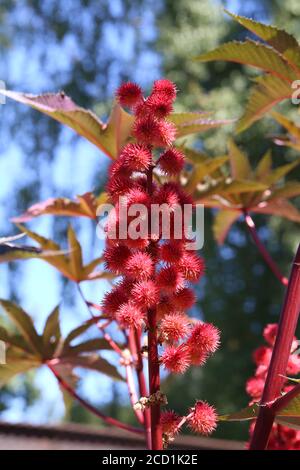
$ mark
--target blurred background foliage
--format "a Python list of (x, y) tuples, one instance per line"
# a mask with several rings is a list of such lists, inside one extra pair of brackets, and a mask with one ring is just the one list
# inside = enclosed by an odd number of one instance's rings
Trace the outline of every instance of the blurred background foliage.
[[(192, 58), (226, 41), (245, 37), (245, 31), (223, 13), (222, 5), (234, 12), (283, 27), (299, 39), (299, 23), (300, 5), (296, 0), (254, 0), (242, 2), (209, 0), (160, 1), (140, 0), (64, 0), (17, 0), (0, 2), (0, 44), (1, 52), (0, 77), (10, 89), (34, 93), (63, 90), (79, 105), (93, 108), (103, 119), (107, 118), (114, 90), (122, 80), (136, 80), (147, 89), (153, 80), (163, 75), (175, 81), (180, 91), (177, 104), (178, 110), (211, 110), (217, 118), (235, 118), (241, 116), (254, 71), (237, 64), (216, 62), (207, 64), (193, 62)], [(212, 213), (206, 209), (204, 256), (207, 262), (207, 274), (198, 290), (199, 302), (195, 314), (217, 325), (222, 330), (222, 348), (201, 370), (195, 368), (182, 377), (167, 377), (164, 384), (171, 407), (182, 413), (197, 398), (206, 398), (223, 413), (236, 410), (246, 405), (245, 381), (253, 372), (251, 353), (262, 342), (261, 333), (265, 323), (277, 321), (284, 291), (267, 268), (252, 244), (242, 223), (237, 222), (223, 247), (218, 247), (212, 236)], [(11, 234), (14, 229), (8, 218), (22, 212), (33, 203), (51, 196), (73, 196), (92, 189), (98, 190), (104, 185), (109, 161), (89, 144), (83, 144), (70, 132), (46, 117), (13, 102), (0, 107), (0, 228), (2, 236)], [(1, 297), (11, 298), (32, 308), (39, 324), (39, 312), (64, 300), (65, 312), (63, 319), (68, 325), (80, 323), (86, 313), (72, 286), (62, 282), (49, 268), (39, 271), (35, 260), (20, 265), (1, 266)], [(299, 234), (299, 227), (294, 223), (257, 215), (256, 220), (260, 234), (283, 271), (287, 274)], [(40, 383), (27, 376), (0, 392), (0, 410), (4, 419), (32, 419), (26, 412), (35, 401), (41, 409), (45, 391)], [(267, 148), (271, 148), (276, 166), (295, 156), (294, 150), (275, 146), (269, 137), (278, 131), (278, 125), (268, 117), (235, 138), (255, 164)], [(119, 418), (133, 419), (129, 407), (124, 405), (124, 391), (119, 386), (108, 384), (105, 396), (100, 387), (92, 392), (93, 401)], [(233, 125), (208, 132), (192, 143), (212, 155), (225, 154), (227, 137), (233, 133)], [(65, 240), (67, 220), (48, 216), (30, 223), (35, 230), (58, 241)], [(100, 249), (90, 221), (75, 222), (85, 251), (88, 255)], [(215, 435), (229, 438), (246, 439), (248, 426), (226, 423), (219, 426)], [(63, 419), (81, 422), (96, 422), (74, 403)], [(98, 284), (94, 283), (88, 292), (99, 302)], [(36, 414), (35, 421), (46, 420), (50, 408)], [(292, 179), (300, 176), (295, 170)], [(287, 110), (292, 116), (296, 110)], [(90, 388), (83, 391), (89, 396)]]

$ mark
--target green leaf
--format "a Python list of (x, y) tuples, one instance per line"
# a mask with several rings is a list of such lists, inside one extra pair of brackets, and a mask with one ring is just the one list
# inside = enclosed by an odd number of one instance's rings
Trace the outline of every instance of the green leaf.
[[(223, 125), (231, 124), (235, 120), (221, 120), (203, 119), (199, 119), (194, 121), (189, 121), (183, 124), (176, 125), (176, 137), (177, 139), (188, 135), (202, 132), (219, 127)], [(172, 115), (167, 119), (172, 121)]]
[(292, 416), (300, 418), (300, 394), (299, 394), (290, 401), (287, 406), (278, 413), (278, 416)]
[(45, 351), (48, 353), (47, 355), (51, 356), (56, 349), (59, 342), (61, 338), (61, 334), (59, 320), (59, 307), (57, 306), (50, 314), (46, 320), (45, 325), (42, 336), (43, 343)]
[(296, 181), (290, 181), (286, 183), (283, 187), (276, 189), (273, 190), (271, 195), (268, 201), (270, 200), (274, 200), (284, 198), (291, 198), (295, 197), (300, 196), (300, 182)]
[(220, 156), (222, 157), (209, 158), (202, 163), (196, 163), (190, 177), (189, 181), (185, 187), (186, 191), (190, 192), (192, 193), (195, 189), (198, 184), (206, 177), (213, 173), (227, 162), (229, 158), (228, 156)]
[(68, 228), (68, 241), (70, 252), (70, 266), (73, 273), (74, 279), (78, 280), (78, 281), (82, 279), (83, 274), (83, 270), (82, 251), (81, 246), (71, 225), (69, 225)]
[(27, 359), (20, 359), (16, 362), (10, 363), (8, 363), (4, 365), (0, 365), (0, 388), (4, 386), (13, 378), (17, 375), (23, 373), (27, 372), (32, 369), (38, 366), (39, 365), (36, 361)]
[(219, 416), (218, 419), (220, 421), (245, 421), (253, 419), (257, 416), (259, 408), (258, 404), (253, 404), (242, 410), (238, 412), (230, 413), (232, 414), (223, 415)]
[(294, 222), (300, 222), (300, 213), (290, 202), (285, 199), (279, 199), (275, 201), (269, 201), (266, 203), (262, 203), (255, 207), (251, 208), (251, 212), (260, 213), (266, 214), (283, 217)]
[(277, 112), (273, 111), (271, 114), (272, 117), (283, 127), (294, 137), (297, 139), (295, 140), (300, 140), (300, 128), (291, 120), (287, 118), (281, 114)]
[(92, 355), (80, 356), (74, 356), (62, 357), (59, 361), (63, 364), (69, 364), (75, 367), (79, 367), (97, 371), (117, 380), (124, 380), (117, 370), (115, 366), (111, 365), (108, 361), (102, 358), (96, 354), (90, 354)]
[(265, 45), (260, 42), (256, 42), (251, 40), (247, 40), (243, 42), (234, 41), (224, 44), (209, 52), (198, 56), (195, 60), (203, 62), (219, 60), (217, 61), (225, 61), (236, 62), (242, 64), (250, 65), (270, 73), (284, 80), (294, 81), (297, 77), (294, 71), (276, 50), (269, 46)]
[(112, 349), (110, 345), (105, 338), (94, 338), (85, 341), (74, 346), (71, 346), (67, 349), (65, 349), (63, 355), (71, 356), (72, 355), (79, 355), (77, 354), (82, 353), (100, 350), (110, 350)]
[(233, 181), (225, 185), (223, 189), (220, 189), (220, 194), (222, 195), (237, 194), (251, 192), (263, 191), (267, 189), (268, 187), (267, 185), (260, 182), (258, 182), (250, 180), (233, 180)]
[(103, 123), (91, 110), (87, 110), (75, 104), (72, 99), (62, 93), (55, 94), (31, 95), (1, 89), (0, 93), (21, 103), (28, 105), (73, 129), (78, 134), (84, 137), (95, 145), (107, 155), (115, 159), (117, 155), (118, 146), (122, 146), (129, 135), (133, 121), (133, 118), (116, 103), (109, 119), (108, 123)]
[(235, 210), (219, 210), (214, 218), (213, 229), (214, 236), (216, 241), (221, 245), (223, 244), (232, 225), (241, 215), (239, 211)]
[(264, 24), (245, 17), (234, 14), (225, 9), (225, 12), (242, 25), (250, 31), (265, 41), (271, 46), (283, 55), (289, 63), (300, 67), (300, 48), (298, 43), (294, 37), (290, 34), (283, 30), (275, 28), (274, 26)]
[(264, 180), (266, 184), (272, 185), (277, 182), (282, 178), (285, 176), (297, 166), (300, 164), (300, 158), (298, 158), (298, 159), (288, 164), (282, 165), (273, 170), (266, 176)]
[(67, 346), (69, 346), (74, 339), (77, 338), (86, 332), (94, 323), (90, 321), (86, 321), (86, 322), (81, 325), (80, 325), (68, 333), (67, 337), (65, 338), (64, 343)]
[(36, 217), (49, 214), (58, 216), (85, 217), (96, 219), (97, 200), (93, 193), (89, 192), (77, 197), (75, 201), (73, 201), (67, 198), (51, 198), (35, 204), (28, 208), (26, 212), (21, 215), (11, 219), (12, 222), (26, 222)]
[(251, 179), (252, 171), (247, 155), (240, 150), (231, 138), (228, 143), (229, 154), (231, 169), (231, 176), (235, 179)]
[(270, 172), (272, 168), (272, 155), (271, 150), (267, 150), (267, 151), (264, 155), (260, 160), (256, 168), (255, 176), (259, 179), (259, 180), (264, 181), (265, 176), (267, 176)]
[(286, 99), (291, 98), (291, 88), (288, 82), (276, 76), (268, 74), (261, 77), (257, 77), (254, 81), (257, 83), (250, 92), (250, 94), (244, 114), (239, 121), (237, 125), (236, 131), (241, 132), (247, 129), (253, 123), (258, 120), (272, 108), (276, 104)]
[(42, 342), (34, 327), (33, 322), (31, 318), (25, 311), (15, 304), (11, 302), (1, 299), (0, 304), (5, 312), (13, 322), (29, 344), (39, 357), (43, 352)]

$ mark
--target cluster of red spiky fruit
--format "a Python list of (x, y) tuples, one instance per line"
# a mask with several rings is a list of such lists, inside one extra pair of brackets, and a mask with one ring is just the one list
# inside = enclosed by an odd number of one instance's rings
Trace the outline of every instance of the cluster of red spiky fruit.
[[(263, 331), (263, 335), (268, 345), (259, 347), (258, 349), (254, 351), (253, 358), (257, 367), (256, 369), (255, 376), (250, 378), (246, 384), (246, 390), (251, 399), (251, 403), (259, 402), (261, 398), (271, 358), (273, 348), (278, 330), (278, 324), (268, 324)], [(269, 441), (268, 448), (270, 450), (300, 450), (300, 431), (294, 430), (278, 424), (274, 424), (272, 430)], [(298, 340), (294, 337), (287, 367), (286, 374), (288, 377), (295, 376), (300, 373), (300, 356), (296, 351), (298, 347)], [(283, 389), (284, 393), (288, 392), (292, 387), (287, 384), (288, 378)], [(254, 427), (254, 423), (252, 423), (250, 427), (250, 434), (252, 434)]]
[[(150, 225), (146, 235), (134, 239), (117, 237), (122, 223), (120, 195), (125, 202), (128, 211), (133, 204), (142, 204), (150, 214), (151, 204), (166, 204), (170, 210), (172, 227), (172, 212), (177, 205), (193, 204), (192, 197), (184, 192), (176, 180), (184, 166), (185, 158), (182, 152), (172, 145), (176, 136), (176, 127), (168, 117), (172, 111), (176, 93), (176, 86), (168, 80), (162, 79), (155, 82), (150, 96), (145, 99), (139, 86), (133, 83), (125, 83), (117, 90), (117, 99), (121, 105), (130, 109), (135, 117), (132, 133), (134, 141), (124, 146), (116, 162), (111, 166), (107, 190), (115, 209), (108, 221), (108, 234), (112, 225), (117, 228), (117, 235), (113, 240), (108, 236), (104, 255), (107, 269), (121, 277), (111, 292), (107, 293), (102, 304), (104, 313), (110, 318), (116, 320), (121, 329), (147, 329), (149, 310), (155, 309), (157, 320), (156, 328), (157, 340), (162, 350), (159, 361), (169, 372), (182, 373), (191, 365), (203, 365), (208, 357), (215, 352), (219, 344), (219, 331), (213, 325), (189, 319), (185, 312), (195, 304), (195, 296), (190, 284), (198, 282), (204, 272), (204, 260), (187, 248), (187, 238), (178, 239), (171, 228), (169, 239), (162, 239), (160, 224), (158, 232), (153, 232)], [(214, 430), (216, 423), (216, 414), (213, 408), (204, 402), (198, 402), (190, 412), (189, 425), (196, 431), (207, 434)], [(166, 412), (161, 419), (166, 435), (177, 429), (178, 417), (173, 412)], [(159, 177), (154, 183), (153, 170)], [(127, 223), (131, 222), (133, 218), (127, 217)]]

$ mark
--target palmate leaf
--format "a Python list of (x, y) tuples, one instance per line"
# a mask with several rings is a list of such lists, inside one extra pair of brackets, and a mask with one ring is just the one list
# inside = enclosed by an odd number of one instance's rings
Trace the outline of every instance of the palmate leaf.
[(272, 108), (276, 104), (286, 99), (290, 99), (292, 94), (291, 88), (289, 83), (276, 76), (270, 75), (264, 75), (253, 80), (256, 84), (251, 90), (244, 114), (239, 121), (236, 128), (237, 132), (241, 132), (245, 130), (256, 121), (258, 120)]
[(3, 308), (5, 312), (14, 323), (20, 335), (11, 334), (1, 327), (0, 330), (0, 339), (6, 343), (7, 347), (7, 352), (6, 357), (7, 363), (0, 367), (0, 385), (4, 385), (12, 378), (18, 374), (40, 366), (51, 360), (55, 360), (55, 366), (70, 371), (77, 367), (83, 368), (96, 371), (118, 380), (123, 380), (117, 369), (106, 360), (99, 356), (95, 351), (108, 350), (112, 348), (104, 338), (94, 338), (80, 342), (73, 346), (71, 342), (87, 331), (92, 326), (93, 322), (87, 322), (69, 333), (66, 340), (62, 340), (59, 323), (59, 312), (58, 308), (54, 309), (47, 319), (45, 325), (42, 335), (38, 334), (35, 329), (31, 318), (26, 312), (16, 305), (11, 302), (4, 300), (0, 300), (0, 304)]
[(219, 156), (221, 157), (209, 158), (205, 159), (200, 163), (196, 163), (193, 165), (193, 169), (188, 181), (187, 185), (185, 186), (185, 190), (189, 192), (193, 192), (199, 183), (209, 175), (213, 173), (227, 162), (229, 158), (228, 156)]
[(252, 170), (247, 155), (240, 150), (234, 142), (234, 141), (230, 139), (228, 145), (229, 155), (231, 170), (231, 176), (236, 179), (246, 179), (251, 178), (252, 174)]
[[(236, 145), (232, 140), (228, 146), (229, 150), (230, 170), (229, 176), (224, 176), (229, 172), (221, 171), (217, 178), (211, 178), (211, 184), (198, 185), (196, 179), (191, 178), (192, 185), (188, 182), (186, 188), (190, 184), (194, 191), (195, 202), (201, 203), (208, 207), (220, 209), (216, 216), (213, 228), (215, 238), (219, 244), (223, 243), (233, 223), (246, 211), (284, 217), (295, 222), (300, 222), (300, 211), (287, 200), (300, 195), (300, 183), (291, 181), (286, 183), (282, 181), (287, 174), (300, 164), (300, 158), (272, 170), (272, 158), (270, 150), (265, 153), (254, 170), (250, 166), (248, 158)], [(248, 179), (241, 179), (242, 175)], [(205, 163), (205, 158), (201, 157)]]
[(268, 44), (259, 43), (249, 40), (241, 43), (233, 42), (222, 45), (214, 50), (202, 55), (195, 59), (203, 61), (220, 60), (235, 62), (252, 66), (266, 72), (266, 74), (255, 79), (256, 84), (251, 91), (246, 108), (245, 113), (239, 121), (237, 127), (237, 131), (240, 132), (244, 130), (270, 110), (274, 105), (285, 99), (291, 98), (292, 94), (292, 89), (291, 84), (300, 77), (300, 46), (294, 37), (283, 30), (254, 21), (250, 19), (233, 14), (225, 10), (230, 16), (260, 38), (264, 40)]
[(236, 62), (242, 64), (251, 65), (264, 71), (272, 74), (284, 80), (294, 81), (297, 77), (294, 71), (276, 50), (269, 46), (265, 45), (260, 42), (256, 42), (248, 39), (244, 42), (233, 41), (222, 45), (210, 52), (201, 55), (195, 58), (195, 60), (203, 62), (220, 60), (223, 61)]
[(300, 69), (300, 47), (296, 39), (290, 34), (283, 30), (276, 28), (273, 26), (264, 24), (245, 17), (234, 14), (225, 9), (225, 12), (242, 25), (250, 31), (255, 34), (266, 42), (275, 49), (282, 54), (282, 55), (290, 64), (295, 66)]
[[(40, 248), (37, 248), (41, 251), (42, 255), (41, 257), (38, 251), (33, 257), (38, 258), (43, 260), (54, 267), (59, 271), (67, 278), (75, 282), (88, 281), (104, 278), (108, 278), (107, 272), (103, 271), (99, 271), (93, 272), (96, 267), (102, 262), (102, 257), (100, 257), (83, 266), (81, 248), (74, 231), (70, 225), (68, 229), (68, 239), (69, 245), (67, 251), (61, 250), (60, 246), (50, 239), (48, 239), (29, 230), (22, 225), (18, 224), (18, 227), (28, 236), (40, 244)], [(12, 259), (22, 259), (22, 257), (15, 257)]]
[(237, 220), (241, 215), (239, 211), (235, 210), (219, 210), (214, 219), (213, 227), (213, 231), (215, 239), (220, 245), (223, 244), (231, 227)]
[(116, 103), (110, 117), (107, 123), (103, 123), (91, 110), (87, 110), (77, 105), (67, 96), (63, 93), (38, 95), (32, 95), (15, 92), (7, 90), (0, 90), (0, 93), (21, 103), (28, 105), (62, 123), (73, 129), (76, 133), (84, 137), (96, 146), (107, 155), (112, 158), (116, 158), (118, 151), (118, 146), (122, 146), (128, 138), (132, 124), (132, 117), (127, 113)]
[(67, 198), (50, 198), (45, 201), (37, 203), (31, 206), (26, 212), (21, 215), (11, 219), (12, 222), (26, 222), (36, 217), (49, 214), (58, 216), (85, 217), (93, 219), (97, 219), (97, 207), (107, 201), (107, 193), (101, 193), (97, 198), (91, 191), (77, 197), (74, 201)]

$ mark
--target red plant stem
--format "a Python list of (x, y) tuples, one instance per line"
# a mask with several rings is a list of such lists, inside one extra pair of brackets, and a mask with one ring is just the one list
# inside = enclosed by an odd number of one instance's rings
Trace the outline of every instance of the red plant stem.
[(272, 409), (275, 414), (277, 414), (289, 404), (291, 400), (292, 400), (297, 396), (300, 394), (300, 384), (298, 384), (292, 389), (288, 392), (276, 400), (272, 406)]
[(63, 389), (64, 389), (85, 408), (93, 414), (102, 420), (106, 423), (112, 425), (130, 432), (136, 433), (138, 434), (143, 433), (143, 429), (136, 428), (132, 426), (126, 424), (114, 418), (105, 415), (97, 409), (80, 397), (66, 381), (61, 377), (53, 366), (49, 360), (47, 363), (48, 367), (52, 372)]
[(272, 405), (279, 396), (285, 380), (285, 375), (294, 335), (298, 320), (300, 308), (300, 244), (293, 263), (288, 285), (280, 317), (279, 325), (274, 347), (261, 401), (261, 405), (250, 445), (250, 450), (264, 450), (267, 446), (270, 434), (275, 417), (275, 412)]
[[(140, 331), (136, 330), (135, 329), (133, 341), (136, 347), (136, 353), (137, 357), (136, 368), (140, 393), (141, 397), (147, 397), (149, 393), (147, 387), (144, 373), (143, 368), (143, 360), (141, 350), (141, 335)], [(147, 445), (147, 449), (151, 449), (152, 445), (151, 436), (151, 422), (150, 409), (146, 408), (144, 411), (144, 423)]]
[(246, 210), (244, 213), (246, 225), (253, 240), (266, 263), (277, 278), (283, 285), (287, 286), (288, 280), (280, 271), (278, 267), (261, 241), (257, 233), (254, 221)]
[[(160, 367), (158, 353), (157, 328), (157, 315), (156, 308), (152, 308), (147, 311), (148, 329), (148, 362), (149, 386), (150, 396), (161, 390), (160, 389)], [(160, 403), (153, 403), (150, 408), (151, 426), (151, 441), (152, 443), (151, 450), (162, 450), (163, 446), (162, 435), (162, 428), (160, 423), (161, 411)], [(147, 191), (150, 196), (152, 195), (153, 173), (154, 164), (152, 165), (147, 172)], [(149, 215), (148, 222), (148, 234), (150, 239), (151, 231), (151, 218)]]

